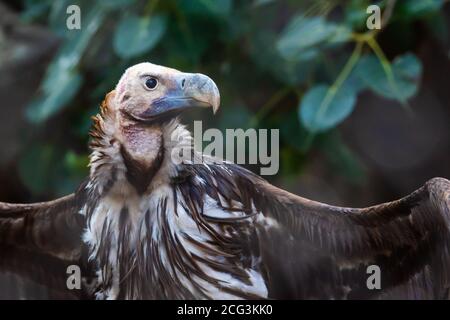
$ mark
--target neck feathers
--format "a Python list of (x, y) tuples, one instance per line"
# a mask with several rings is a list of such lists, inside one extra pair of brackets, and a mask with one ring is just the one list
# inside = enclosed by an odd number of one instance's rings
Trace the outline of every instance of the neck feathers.
[(144, 193), (147, 190), (150, 183), (160, 168), (164, 157), (164, 149), (162, 143), (156, 151), (156, 155), (149, 162), (136, 159), (133, 156), (122, 144), (120, 147), (120, 153), (126, 168), (126, 177), (128, 181), (136, 190), (140, 195)]
[(179, 123), (178, 119), (174, 119), (169, 122), (146, 127), (135, 123), (127, 123), (116, 117), (113, 108), (115, 94), (112, 90), (101, 104), (100, 113), (93, 117), (93, 126), (90, 132), (91, 141), (89, 145), (91, 150), (90, 161), (90, 182), (89, 187), (93, 188), (98, 194), (103, 194), (109, 191), (117, 184), (121, 184), (120, 192), (135, 192), (140, 195), (152, 190), (152, 185), (156, 186), (169, 180), (177, 175), (179, 162), (173, 160), (172, 155), (180, 150), (192, 149), (192, 138), (190, 132)]

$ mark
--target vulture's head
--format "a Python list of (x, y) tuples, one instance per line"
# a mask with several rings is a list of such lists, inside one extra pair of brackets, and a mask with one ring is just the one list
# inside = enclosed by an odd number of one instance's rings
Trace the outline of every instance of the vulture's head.
[[(184, 73), (177, 70), (149, 63), (140, 63), (127, 69), (112, 92), (107, 95), (102, 105), (100, 114), (94, 117), (94, 126), (91, 132), (93, 153), (91, 155), (91, 176), (99, 174), (98, 170), (105, 162), (120, 168), (120, 160), (125, 162), (128, 177), (135, 186), (142, 192), (154, 172), (160, 166), (169, 141), (170, 131), (177, 127), (178, 122), (172, 120), (183, 111), (191, 108), (202, 107), (211, 107), (215, 113), (219, 107), (220, 97), (216, 84), (206, 75), (195, 73)], [(121, 156), (115, 156), (119, 152)], [(143, 182), (135, 180), (146, 180)]]
[(218, 89), (216, 85), (209, 77), (202, 74), (192, 73), (184, 73), (177, 70), (149, 63), (141, 63), (128, 68), (121, 78), (116, 88), (115, 97), (115, 101), (117, 116), (135, 122), (140, 125), (153, 124), (166, 121), (172, 118), (188, 108), (199, 107), (211, 107), (215, 113), (219, 107), (220, 97)]

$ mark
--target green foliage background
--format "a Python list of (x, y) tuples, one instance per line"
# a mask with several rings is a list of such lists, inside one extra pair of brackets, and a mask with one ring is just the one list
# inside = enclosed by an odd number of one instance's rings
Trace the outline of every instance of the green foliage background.
[[(346, 145), (335, 128), (351, 115), (361, 92), (369, 90), (387, 99), (393, 99), (408, 112), (408, 100), (417, 92), (423, 70), (421, 62), (412, 52), (413, 43), (404, 42), (402, 30), (406, 30), (419, 20), (423, 21), (441, 41), (447, 41), (441, 10), (444, 4), (443, 0), (368, 1), (364, 0), (340, 1), (202, 0), (77, 0), (24, 0), (23, 21), (46, 25), (61, 38), (61, 46), (48, 69), (39, 91), (27, 110), (27, 119), (37, 127), (46, 127), (55, 117), (64, 128), (65, 136), (43, 140), (36, 138), (20, 160), (19, 171), (24, 184), (35, 194), (65, 194), (72, 191), (87, 174), (87, 136), (91, 116), (96, 113), (104, 95), (112, 89), (126, 67), (144, 60), (186, 71), (206, 73), (216, 81), (221, 91), (223, 109), (211, 125), (221, 128), (251, 127), (281, 128), (281, 177), (288, 177), (300, 174), (310, 151), (314, 149), (322, 150), (329, 158), (330, 165), (335, 166), (350, 182), (359, 183), (364, 179), (364, 166)], [(389, 60), (378, 40), (383, 31), (371, 31), (366, 29), (367, 6), (378, 3), (384, 13), (392, 8), (387, 27), (398, 40), (402, 53)], [(66, 29), (67, 7), (75, 3), (81, 7), (81, 30)]]

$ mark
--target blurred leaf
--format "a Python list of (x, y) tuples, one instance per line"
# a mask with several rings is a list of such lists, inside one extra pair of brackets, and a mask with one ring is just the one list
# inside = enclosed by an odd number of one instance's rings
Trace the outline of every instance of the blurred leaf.
[(114, 36), (114, 42), (113, 42), (115, 51), (120, 57), (125, 59), (137, 56), (147, 52), (155, 46), (162, 37), (166, 29), (167, 21), (165, 16), (159, 15), (140, 17), (134, 15), (130, 16), (125, 16), (119, 23)]
[(43, 81), (41, 94), (31, 102), (26, 111), (27, 118), (32, 122), (39, 123), (44, 121), (65, 106), (76, 95), (82, 84), (83, 79), (77, 68), (79, 62), (91, 39), (98, 29), (105, 15), (105, 11), (100, 10), (99, 6), (93, 6), (86, 15), (84, 22), (86, 26), (80, 30), (67, 30), (70, 35), (59, 52), (56, 58), (49, 66), (45, 77)]
[(32, 122), (38, 123), (43, 121), (58, 111), (68, 103), (72, 99), (79, 89), (82, 83), (82, 77), (76, 70), (64, 69), (59, 69), (56, 71), (52, 72), (48, 75), (44, 84), (45, 95), (34, 100), (28, 107), (26, 111), (27, 118)]
[[(110, 0), (106, 1), (99, 1), (102, 6), (108, 9), (115, 9), (133, 5), (134, 4), (136, 0)], [(150, 0), (153, 1), (155, 0)]]
[(274, 0), (254, 0), (253, 2), (253, 6), (256, 7), (264, 6), (272, 3), (276, 1)]
[(233, 15), (228, 15), (224, 21), (225, 22), (221, 28), (221, 32), (219, 35), (221, 40), (225, 43), (232, 43), (236, 41), (239, 41), (240, 37), (246, 36), (251, 30), (252, 25), (247, 16), (241, 11), (233, 12)]
[(345, 86), (352, 89), (354, 92), (358, 93), (363, 90), (364, 90), (368, 87), (367, 84), (363, 81), (361, 81), (361, 79), (357, 73), (356, 70), (356, 65), (355, 68), (344, 82), (343, 86)]
[(329, 85), (316, 85), (307, 92), (302, 99), (299, 109), (300, 120), (307, 129), (312, 132), (318, 132), (327, 130), (335, 126), (345, 119), (353, 110), (356, 100), (356, 95), (355, 91), (346, 86), (341, 87), (337, 92), (330, 90)]
[[(69, 67), (75, 67), (79, 62), (81, 58), (88, 46), (92, 38), (98, 30), (104, 19), (107, 12), (98, 5), (94, 5), (82, 18), (82, 28), (79, 30), (66, 30), (68, 36), (57, 57), (60, 64), (66, 68)], [(65, 28), (65, 21), (64, 26)]]
[(310, 59), (313, 55), (317, 53), (317, 48), (314, 47), (328, 40), (341, 42), (347, 40), (350, 34), (346, 31), (347, 29), (343, 27), (339, 28), (333, 23), (328, 22), (322, 17), (312, 17), (298, 16), (291, 21), (282, 33), (276, 45), (276, 46), (282, 57), (289, 60), (305, 60), (305, 53), (307, 59)]
[[(50, 11), (48, 24), (52, 31), (61, 36), (67, 35), (71, 34), (67, 28), (66, 23), (67, 15), (66, 11), (68, 6), (76, 3), (73, 3), (69, 0), (60, 0), (51, 2), (51, 7)], [(83, 15), (81, 18), (84, 19)], [(79, 3), (75, 4), (79, 5)]]
[(188, 14), (211, 15), (226, 15), (230, 13), (232, 8), (232, 0), (199, 0), (195, 1), (189, 0), (178, 0), (179, 5), (183, 12)]
[(352, 29), (344, 25), (336, 25), (334, 30), (334, 34), (328, 39), (327, 43), (328, 47), (330, 45), (334, 45), (344, 43), (348, 41), (351, 37), (352, 33)]
[(23, 21), (28, 23), (34, 21), (38, 18), (44, 15), (49, 10), (51, 6), (50, 2), (46, 1), (43, 1), (29, 0), (24, 3), (25, 7), (23, 12), (22, 12), (20, 16), (22, 20)]
[(62, 154), (58, 157), (63, 157), (63, 161), (61, 163), (61, 168), (59, 174), (54, 177), (52, 188), (53, 193), (59, 196), (66, 195), (75, 191), (79, 186), (84, 179), (88, 176), (89, 172), (88, 167), (88, 163), (89, 159), (87, 154), (79, 155), (70, 150), (65, 153), (65, 155)]
[(263, 70), (270, 72), (272, 76), (282, 83), (289, 85), (298, 85), (304, 83), (314, 70), (316, 66), (316, 56), (318, 51), (314, 49), (305, 51), (303, 52), (302, 57), (305, 61), (295, 61), (283, 59), (277, 50), (273, 46), (275, 39), (275, 35), (265, 31), (253, 36), (251, 46), (252, 44), (251, 52), (252, 58), (262, 71)]
[(302, 52), (303, 51), (309, 49), (330, 37), (333, 33), (333, 28), (327, 24), (323, 17), (313, 17), (311, 18), (302, 16), (298, 16), (291, 21), (282, 33), (281, 36), (276, 45), (278, 50), (283, 57), (290, 60), (298, 59)]
[(79, 155), (75, 153), (72, 151), (68, 151), (65, 156), (64, 162), (66, 167), (72, 172), (83, 173), (83, 174), (87, 172), (88, 162), (89, 164), (89, 159), (87, 155)]
[(356, 30), (360, 30), (367, 29), (366, 24), (368, 16), (367, 11), (366, 13), (367, 8), (371, 3), (367, 0), (351, 0), (344, 8), (345, 20), (346, 24), (352, 29)]
[(413, 96), (417, 90), (420, 77), (422, 70), (422, 66), (420, 62), (414, 54), (408, 53), (396, 58), (392, 64), (392, 77), (395, 84), (391, 84), (386, 73), (381, 64), (378, 58), (373, 55), (367, 55), (362, 57), (355, 69), (355, 71), (368, 87), (378, 94), (387, 98), (396, 99), (400, 101), (404, 101)]
[(408, 18), (412, 18), (421, 17), (440, 10), (444, 3), (444, 0), (403, 0), (398, 2), (398, 6), (396, 9), (400, 16)]
[(55, 193), (59, 195), (63, 195), (74, 192), (78, 187), (84, 179), (86, 179), (89, 174), (88, 166), (89, 158), (87, 154), (80, 155), (70, 150), (65, 153), (63, 164), (64, 177), (55, 181), (55, 186), (56, 188)]

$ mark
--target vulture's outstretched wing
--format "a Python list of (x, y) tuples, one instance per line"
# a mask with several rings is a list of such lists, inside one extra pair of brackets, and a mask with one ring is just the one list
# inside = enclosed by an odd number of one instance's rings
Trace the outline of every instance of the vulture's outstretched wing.
[[(67, 298), (80, 296), (81, 292), (76, 290), (68, 290), (66, 283), (68, 276), (67, 267), (74, 264), (81, 266), (80, 258), (82, 253), (82, 245), (81, 236), (84, 224), (83, 216), (78, 213), (82, 200), (73, 194), (53, 201), (30, 204), (18, 204), (0, 203), (0, 272), (3, 282), (11, 281), (12, 276), (14, 284), (10, 284), (10, 290), (17, 291), (16, 287), (22, 285), (30, 287), (30, 279), (35, 292), (38, 283), (42, 290), (36, 290), (44, 296), (34, 293), (29, 294), (28, 290), (19, 287), (16, 297), (24, 298), (28, 297), (39, 298), (51, 297), (56, 298)], [(8, 289), (3, 285), (3, 296)]]
[[(435, 299), (449, 298), (450, 278), (450, 181), (440, 178), (435, 178), (426, 183), (422, 188), (399, 200), (367, 208), (359, 209), (335, 207), (308, 200), (274, 187), (263, 181), (255, 181), (255, 189), (257, 193), (255, 204), (258, 210), (262, 211), (264, 218), (257, 220), (259, 250), (269, 285), (270, 296), (278, 298), (309, 298), (342, 299), (376, 298)], [(368, 277), (379, 271), (375, 268), (379, 266), (380, 283), (381, 289), (373, 288), (376, 282)], [(367, 284), (368, 280), (371, 285), (371, 290)]]
[[(431, 179), (422, 188), (399, 200), (363, 209), (335, 207), (305, 199), (273, 186), (261, 178), (236, 165), (231, 164), (190, 166), (187, 170), (194, 179), (189, 184), (199, 181), (197, 193), (204, 193), (211, 197), (223, 208), (239, 205), (252, 223), (242, 231), (237, 227), (236, 241), (242, 241), (243, 247), (248, 249), (260, 264), (267, 284), (270, 298), (305, 299), (332, 299), (403, 298), (408, 299), (449, 298), (450, 276), (450, 181), (440, 178)], [(381, 289), (377, 289), (376, 277), (379, 273)], [(213, 220), (226, 225), (234, 221)]]

